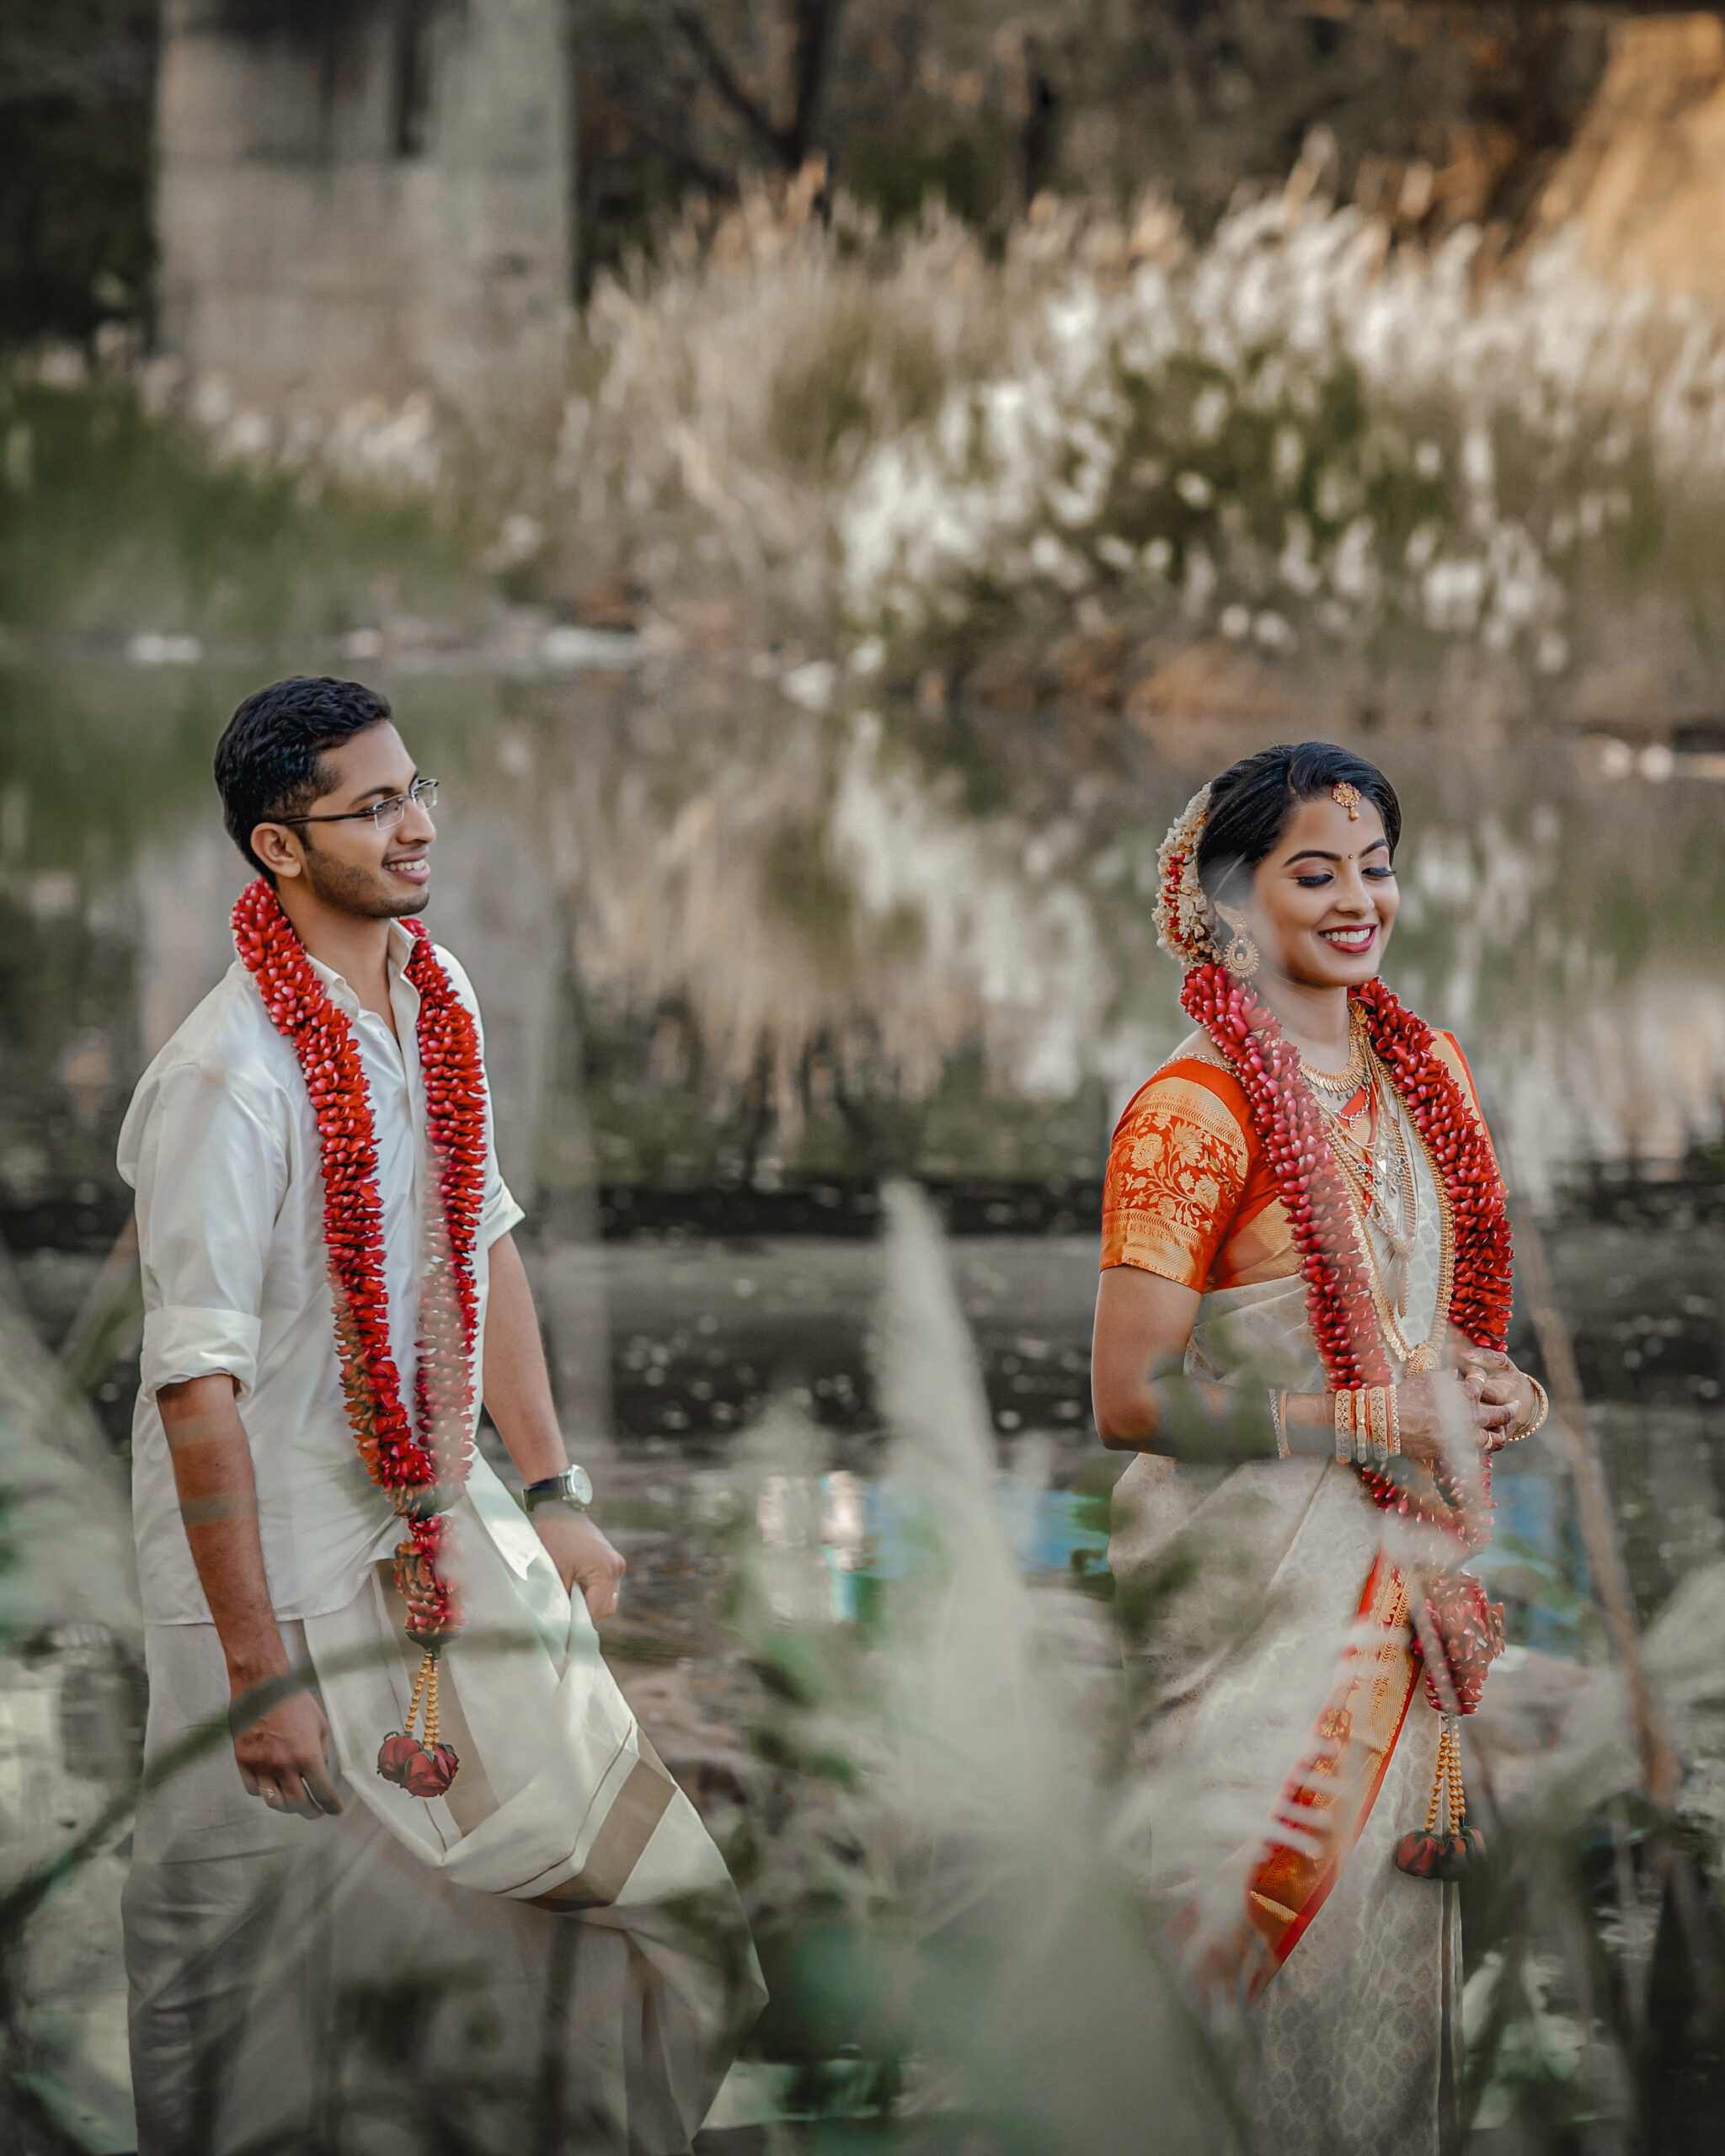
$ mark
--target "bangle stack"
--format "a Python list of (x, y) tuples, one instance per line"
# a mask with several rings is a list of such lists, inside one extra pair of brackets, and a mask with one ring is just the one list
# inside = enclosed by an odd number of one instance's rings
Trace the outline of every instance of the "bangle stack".
[(1401, 1452), (1397, 1388), (1391, 1385), (1340, 1388), (1334, 1395), (1335, 1456), (1338, 1461), (1365, 1465), (1375, 1460), (1379, 1465)]

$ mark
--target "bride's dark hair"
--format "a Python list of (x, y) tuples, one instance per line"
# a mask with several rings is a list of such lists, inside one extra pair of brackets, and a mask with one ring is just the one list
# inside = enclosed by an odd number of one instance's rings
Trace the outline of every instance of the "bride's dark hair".
[(1236, 762), (1213, 781), (1206, 819), (1197, 849), (1199, 879), (1212, 900), (1229, 896), (1229, 887), (1242, 872), (1247, 876), (1275, 849), (1297, 804), (1327, 794), (1337, 784), (1351, 783), (1379, 809), (1392, 857), (1399, 841), (1402, 825), (1400, 804), (1392, 784), (1377, 767), (1353, 752), (1327, 742), (1310, 742), (1276, 744)]

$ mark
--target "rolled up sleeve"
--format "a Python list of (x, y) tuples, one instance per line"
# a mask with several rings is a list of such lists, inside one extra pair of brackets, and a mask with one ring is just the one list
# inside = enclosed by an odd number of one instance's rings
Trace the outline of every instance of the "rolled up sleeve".
[(242, 1398), (249, 1394), (255, 1382), (261, 1322), (257, 1316), (231, 1310), (168, 1305), (146, 1312), (141, 1361), (142, 1388), (152, 1398), (163, 1386), (225, 1373), (237, 1380)]
[(481, 1246), (487, 1249), (526, 1216), (501, 1176), (494, 1146), (488, 1146), (485, 1197), (480, 1219), (479, 1239)]
[(136, 1193), (140, 1251), (146, 1310), (141, 1369), (142, 1390), (152, 1397), (163, 1386), (225, 1373), (236, 1380), (243, 1398), (257, 1378), (263, 1285), (275, 1217), (286, 1187), (288, 1169), (283, 1139), (251, 1093), (226, 1070), (188, 1063), (163, 1072), (145, 1110), (131, 1168)]

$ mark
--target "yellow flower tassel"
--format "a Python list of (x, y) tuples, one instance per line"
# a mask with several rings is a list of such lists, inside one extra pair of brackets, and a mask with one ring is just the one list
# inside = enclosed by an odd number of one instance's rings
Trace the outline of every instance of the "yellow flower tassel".
[(1466, 1799), (1463, 1781), (1457, 1717), (1446, 1716), (1441, 1718), (1436, 1765), (1424, 1830), (1403, 1836), (1395, 1855), (1397, 1866), (1414, 1877), (1444, 1881), (1459, 1878), (1471, 1862), (1485, 1854), (1484, 1839), (1477, 1828), (1466, 1826)]

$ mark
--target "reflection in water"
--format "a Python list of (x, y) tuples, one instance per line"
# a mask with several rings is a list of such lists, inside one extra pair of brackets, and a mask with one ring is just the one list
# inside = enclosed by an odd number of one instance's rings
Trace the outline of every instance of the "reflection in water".
[[(1155, 953), (1147, 921), (1155, 846), (1170, 807), (1242, 742), (1204, 739), (1186, 769), (1130, 734), (1102, 753), (994, 716), (985, 755), (958, 718), (927, 720), (891, 705), (809, 714), (753, 676), (677, 660), (636, 678), (570, 686), (425, 679), (398, 685), (402, 719), (422, 763), (446, 779), (431, 925), (481, 979), (506, 1171), (526, 1198), (591, 1183), (754, 1183), (906, 1164), (931, 1174), (1096, 1174), (1107, 1115), (1183, 1031), (1172, 970)], [(1493, 1097), (1519, 1176), (1543, 1199), (1576, 1161), (1671, 1159), (1717, 1136), (1725, 1054), (1725, 888), (1714, 787), (1600, 777), (1597, 761), (1562, 739), (1527, 747), (1402, 739), (1381, 750), (1408, 808), (1392, 983), (1460, 1031)], [(241, 874), (215, 819), (208, 750), (234, 681), (173, 687), (131, 674), (68, 670), (9, 680), (1, 892), (10, 918), (11, 1080), (0, 1162), (14, 1205), (72, 1169), (57, 1125), (88, 1132), (73, 1177), (114, 1189), (105, 1139), (141, 1064), (227, 960), (224, 914)], [(72, 989), (32, 1011), (45, 973)]]
[[(1187, 1028), (1148, 922), (1155, 847), (1174, 807), (1247, 742), (1206, 733), (1184, 762), (1127, 729), (1103, 746), (995, 714), (984, 755), (961, 712), (930, 718), (886, 697), (811, 713), (748, 669), (674, 661), (567, 686), (424, 676), (393, 685), (409, 744), (445, 787), (431, 926), (469, 965), (483, 996), (505, 1171), (533, 1211), (530, 1250), (572, 1449), (597, 1466), (604, 1523), (631, 1563), (623, 1613), (606, 1650), (685, 1785), (747, 1808), (754, 1699), (729, 1597), (736, 1535), (751, 1527), (760, 1625), (849, 1646), (928, 1542), (930, 1519), (964, 1521), (964, 1561), (899, 1678), (968, 1763), (950, 1788), (944, 1753), (905, 1770), (905, 1813), (964, 1821), (1016, 1774), (995, 1757), (999, 1668), (1038, 1720), (1040, 1656), (1080, 1689), (1107, 1682), (1109, 1654), (1094, 1603), (1058, 1586), (1094, 1584), (1110, 1472), (1089, 1431), (1087, 1353), (1096, 1247), (1086, 1224), (1113, 1110)], [(1700, 1576), (1721, 1545), (1719, 1234), (1709, 1224), (1725, 1061), (1725, 887), (1715, 791), (1617, 773), (1566, 738), (1519, 747), (1419, 737), (1381, 746), (1408, 812), (1392, 984), (1462, 1034), (1525, 1186), (1562, 1210), (1553, 1267), (1573, 1320), (1644, 1615)], [(0, 677), (0, 897), (8, 1083), (0, 1099), (0, 1222), (40, 1331), (57, 1341), (85, 1299), (125, 1209), (112, 1171), (113, 1134), (137, 1070), (228, 960), (224, 919), (243, 873), (216, 825), (208, 751), (245, 678), (157, 679), (71, 666)], [(1501, 1466), (1499, 1537), (1481, 1564), (1521, 1655), (1496, 1682), (1509, 1716), (1541, 1723), (1589, 1637), (1567, 1486), (1531, 1444)], [(896, 1279), (876, 1227), (883, 1176), (908, 1167), (946, 1193), (963, 1237), (939, 1260), (924, 1219), (900, 1207)], [(64, 1738), (23, 1741), (40, 1686), (10, 1668), (0, 1678), (16, 1757), (55, 1757)], [(121, 1354), (97, 1390), (111, 1434), (125, 1428), (134, 1371)], [(119, 2026), (110, 1980), (83, 2042), (93, 2057)], [(104, 1952), (104, 1902), (76, 1936)]]
[[(1187, 1027), (1148, 921), (1155, 846), (1172, 807), (1247, 742), (1207, 724), (1176, 750), (1123, 724), (1103, 741), (1027, 715), (929, 712), (861, 685), (816, 712), (782, 693), (769, 662), (679, 654), (566, 683), (419, 675), (393, 684), (407, 738), (445, 786), (431, 924), (481, 983), (505, 1167), (540, 1228), (534, 1255), (564, 1407), (590, 1453), (621, 1432), (723, 1440), (777, 1387), (800, 1388), (836, 1433), (873, 1426), (862, 1321), (877, 1178), (903, 1167), (948, 1188), (962, 1227), (1033, 1239), (989, 1244), (1007, 1288), (974, 1309), (997, 1428), (1083, 1434), (1087, 1214), (1113, 1113)], [(1619, 768), (1578, 736), (1526, 743), (1397, 734), (1380, 748), (1408, 812), (1391, 984), (1461, 1033), (1521, 1185), (1541, 1204), (1626, 1160), (1656, 1177), (1690, 1156), (1685, 1192), (1705, 1201), (1725, 1069), (1725, 881), (1714, 786)], [(63, 1332), (125, 1209), (112, 1166), (113, 1132), (142, 1063), (228, 960), (224, 915), (243, 875), (216, 819), (209, 746), (248, 676), (207, 670), (179, 678), (72, 664), (0, 674), (0, 907), (5, 920), (8, 1084), (0, 1109), (0, 1208), (44, 1331)], [(798, 1235), (762, 1263), (737, 1264), (702, 1236)]]

